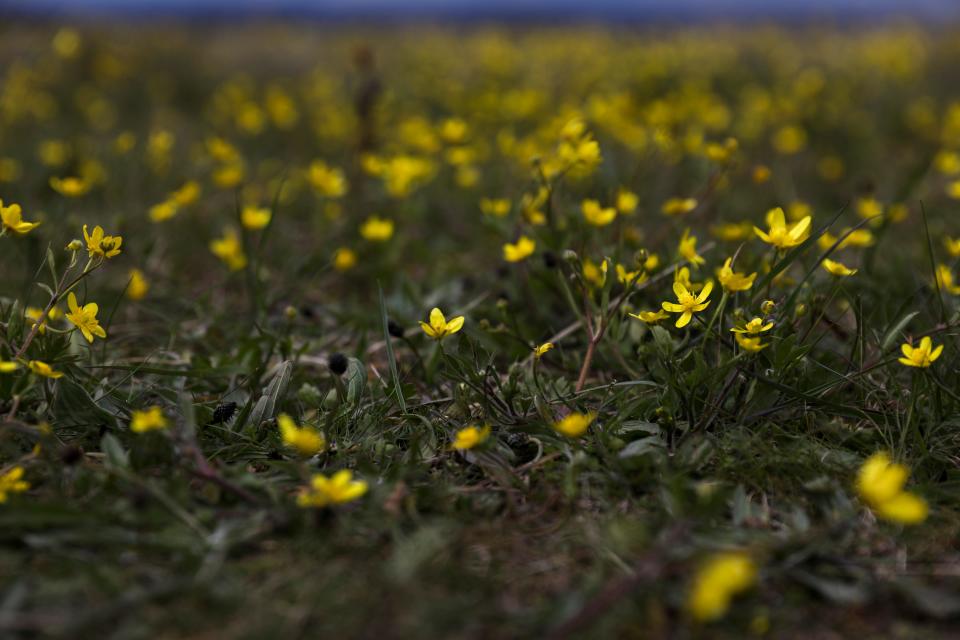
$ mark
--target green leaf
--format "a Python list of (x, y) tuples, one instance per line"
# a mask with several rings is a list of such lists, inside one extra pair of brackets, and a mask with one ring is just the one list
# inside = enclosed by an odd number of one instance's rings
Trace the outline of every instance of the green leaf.
[(271, 380), (264, 390), (263, 394), (254, 407), (251, 413), (250, 420), (253, 425), (257, 426), (268, 420), (273, 419), (276, 415), (289, 386), (293, 371), (293, 363), (285, 360), (278, 368)]
[(106, 433), (101, 440), (101, 449), (105, 455), (107, 463), (113, 467), (121, 469), (125, 469), (129, 467), (129, 455), (120, 442), (113, 434)]

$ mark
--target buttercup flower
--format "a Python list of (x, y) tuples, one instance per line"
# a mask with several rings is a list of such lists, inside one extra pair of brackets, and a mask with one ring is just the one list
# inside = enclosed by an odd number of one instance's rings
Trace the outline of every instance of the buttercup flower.
[(325, 437), (315, 429), (307, 426), (299, 427), (291, 417), (285, 414), (281, 414), (276, 418), (284, 444), (297, 450), (300, 455), (307, 457), (312, 456), (323, 450), (326, 445)]
[(524, 235), (522, 235), (515, 244), (507, 243), (503, 245), (503, 258), (508, 262), (519, 262), (525, 259), (534, 253), (536, 245), (535, 241)]
[(769, 210), (765, 218), (770, 231), (766, 232), (754, 226), (754, 233), (765, 242), (781, 250), (785, 250), (802, 244), (809, 236), (812, 217), (808, 215), (793, 225), (787, 225), (782, 207)]
[(696, 252), (697, 237), (690, 235), (690, 230), (686, 228), (678, 246), (678, 253), (696, 269), (701, 264), (705, 263), (705, 259)]
[(150, 285), (144, 273), (139, 269), (131, 269), (129, 273), (129, 282), (127, 288), (126, 294), (129, 299), (136, 301), (143, 299), (148, 293)]
[(886, 452), (877, 452), (866, 460), (859, 471), (856, 484), (859, 495), (876, 514), (882, 518), (902, 524), (916, 524), (926, 519), (928, 512), (927, 503), (920, 497), (902, 489), (909, 475), (909, 470), (902, 464), (894, 463)]
[(92, 185), (90, 181), (77, 177), (72, 176), (63, 178), (55, 177), (51, 177), (49, 181), (50, 186), (57, 192), (67, 197), (80, 197), (86, 194), (90, 189)]
[(726, 291), (730, 292), (745, 291), (750, 289), (758, 273), (747, 275), (745, 273), (735, 272), (732, 268), (732, 258), (727, 258), (723, 266), (717, 270), (716, 274), (721, 285)]
[(265, 228), (270, 222), (273, 214), (269, 208), (263, 208), (252, 206), (244, 206), (241, 212), (241, 221), (244, 227), (251, 230), (259, 230)]
[(482, 198), (480, 201), (480, 210), (486, 215), (500, 218), (504, 217), (510, 212), (511, 206), (510, 200), (506, 199), (498, 199)]
[(7, 502), (10, 494), (22, 493), (30, 489), (30, 484), (22, 479), (25, 472), (23, 467), (19, 466), (15, 466), (0, 476), (0, 503)]
[(429, 318), (430, 322), (428, 323), (420, 321), (420, 325), (423, 331), (430, 337), (437, 340), (440, 340), (461, 330), (465, 320), (463, 316), (458, 316), (453, 318), (449, 321), (446, 320), (444, 315), (440, 309), (435, 307), (431, 311)]
[(307, 173), (307, 180), (316, 191), (322, 196), (329, 198), (339, 198), (347, 194), (348, 184), (344, 174), (340, 169), (331, 167), (320, 160), (315, 160), (310, 166)]
[(358, 260), (356, 253), (348, 247), (341, 247), (334, 252), (333, 265), (336, 270), (342, 272), (347, 271), (355, 266)]
[(582, 202), (581, 208), (584, 218), (590, 225), (597, 226), (606, 226), (613, 222), (617, 214), (617, 209), (612, 207), (603, 208), (597, 200), (589, 199)]
[(56, 371), (48, 364), (44, 362), (36, 360), (31, 360), (28, 364), (28, 368), (36, 375), (53, 379), (57, 379), (63, 376), (63, 372)]
[(740, 334), (748, 334), (755, 335), (769, 330), (774, 326), (773, 322), (764, 323), (763, 319), (759, 317), (755, 317), (749, 321), (742, 327), (735, 327), (731, 329), (732, 332)]
[[(48, 322), (56, 321), (63, 315), (62, 311), (54, 305), (48, 312), (46, 317), (40, 325), (38, 331), (41, 335), (45, 333)], [(24, 316), (34, 322), (31, 326), (31, 330), (41, 318), (45, 310), (34, 307), (27, 307)]]
[(2, 221), (2, 227), (0, 231), (4, 230), (8, 230), (14, 233), (22, 235), (27, 233), (37, 227), (41, 223), (32, 223), (24, 221), (22, 217), (22, 213), (20, 205), (14, 203), (7, 206), (3, 206), (3, 202), (0, 198), (0, 221)]
[(952, 274), (950, 267), (942, 263), (937, 266), (936, 272), (936, 281), (941, 290), (945, 290), (954, 295), (960, 295), (960, 284), (956, 283)]
[(637, 314), (631, 313), (629, 315), (647, 324), (656, 324), (660, 321), (669, 317), (669, 315), (666, 311), (660, 310), (655, 311), (641, 311)]
[(630, 215), (635, 212), (639, 203), (639, 197), (634, 193), (624, 189), (620, 189), (617, 194), (615, 205), (618, 212), (624, 215)]
[(696, 199), (692, 198), (680, 198), (674, 197), (666, 201), (661, 208), (662, 213), (669, 216), (680, 216), (688, 213), (692, 211), (696, 208), (698, 203)]
[(394, 230), (394, 221), (373, 216), (366, 220), (360, 228), (360, 233), (363, 238), (369, 241), (380, 242), (386, 241), (392, 237)]
[(910, 344), (906, 343), (901, 346), (903, 356), (899, 358), (899, 362), (907, 366), (919, 368), (928, 368), (940, 356), (943, 350), (943, 344), (933, 348), (931, 337), (927, 336), (922, 338), (919, 347), (914, 348)]
[(822, 267), (830, 274), (839, 277), (846, 277), (851, 276), (857, 273), (857, 269), (850, 269), (840, 262), (831, 260), (825, 258), (822, 263)]
[(675, 324), (678, 329), (688, 325), (694, 314), (708, 308), (710, 302), (708, 299), (713, 287), (713, 280), (708, 280), (699, 295), (695, 296), (682, 284), (674, 281), (673, 289), (678, 301), (677, 303), (663, 302), (662, 307), (665, 311), (681, 314)]
[(94, 335), (105, 340), (106, 332), (100, 325), (96, 316), (100, 307), (95, 303), (88, 303), (81, 308), (78, 305), (76, 297), (74, 293), (70, 292), (68, 298), (68, 304), (69, 310), (66, 314), (66, 318), (78, 328), (86, 340), (92, 343)]
[(130, 430), (135, 433), (144, 433), (149, 431), (165, 429), (170, 425), (163, 413), (161, 407), (157, 406), (152, 406), (144, 411), (134, 410), (131, 415)]
[(0, 373), (11, 373), (15, 371), (19, 368), (19, 363), (12, 361), (6, 361), (0, 360)]
[(748, 352), (755, 353), (760, 351), (770, 345), (767, 343), (762, 343), (760, 337), (754, 337), (741, 333), (736, 333), (735, 336), (736, 341), (742, 349)]
[(741, 552), (725, 552), (714, 555), (703, 564), (697, 573), (687, 599), (687, 607), (692, 616), (699, 621), (707, 622), (719, 619), (725, 615), (734, 596), (750, 588), (756, 582), (757, 570), (756, 565), (749, 556)]
[(239, 235), (235, 229), (231, 228), (227, 228), (224, 232), (223, 237), (214, 240), (209, 244), (210, 251), (224, 262), (230, 271), (237, 271), (243, 269), (247, 264), (247, 259), (243, 249)]
[(534, 347), (534, 356), (538, 359), (554, 348), (555, 344), (551, 342), (547, 342)]
[(587, 429), (596, 417), (595, 413), (582, 414), (580, 413), (571, 413), (559, 421), (553, 424), (553, 428), (558, 432), (565, 436), (572, 438), (580, 437)]
[(483, 427), (473, 426), (468, 426), (457, 431), (451, 447), (456, 450), (466, 450), (471, 449), (481, 444), (487, 440), (491, 432), (491, 427), (488, 425)]
[(87, 225), (83, 225), (83, 235), (86, 242), (89, 257), (92, 258), (96, 256), (106, 259), (113, 258), (121, 253), (122, 236), (106, 236), (101, 226), (95, 226), (92, 233), (88, 233)]
[(298, 496), (297, 501), (298, 506), (305, 508), (313, 507), (318, 508), (350, 502), (360, 498), (368, 491), (368, 484), (362, 480), (354, 480), (351, 470), (341, 470), (329, 478), (322, 474), (317, 474), (312, 477), (310, 488), (304, 488)]

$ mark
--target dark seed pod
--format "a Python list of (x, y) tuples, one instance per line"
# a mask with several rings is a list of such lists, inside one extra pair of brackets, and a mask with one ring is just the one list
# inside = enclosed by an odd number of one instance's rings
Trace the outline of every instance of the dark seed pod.
[(398, 323), (391, 319), (389, 319), (387, 328), (389, 335), (396, 338), (404, 338), (404, 328)]
[(329, 357), (329, 367), (332, 373), (338, 376), (342, 375), (346, 372), (348, 364), (348, 359), (343, 353), (335, 353)]
[(551, 269), (557, 268), (559, 264), (559, 260), (557, 255), (553, 252), (548, 250), (543, 252), (542, 256), (543, 262), (546, 268)]
[(72, 466), (81, 461), (84, 455), (84, 449), (80, 446), (75, 444), (71, 444), (64, 447), (60, 450), (60, 459), (63, 464)]
[(230, 420), (236, 412), (237, 407), (237, 403), (233, 402), (221, 403), (216, 407), (213, 414), (212, 423), (217, 424), (222, 424)]

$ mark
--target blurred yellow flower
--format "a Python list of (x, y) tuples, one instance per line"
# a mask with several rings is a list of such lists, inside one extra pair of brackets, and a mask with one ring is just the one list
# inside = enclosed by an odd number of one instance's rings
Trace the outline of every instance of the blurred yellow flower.
[(316, 191), (319, 195), (329, 198), (339, 198), (343, 196), (347, 193), (348, 185), (346, 178), (342, 170), (329, 166), (321, 160), (315, 160), (309, 167), (307, 174), (307, 179), (310, 184)]
[(369, 241), (380, 242), (388, 240), (392, 237), (394, 230), (394, 221), (376, 216), (371, 216), (364, 222), (360, 228), (360, 233), (363, 238)]
[(585, 433), (590, 424), (595, 420), (597, 414), (593, 413), (582, 414), (574, 412), (566, 416), (553, 424), (553, 428), (561, 434), (570, 438), (576, 438)]
[(42, 361), (34, 360), (28, 361), (28, 368), (36, 375), (53, 379), (57, 379), (63, 376), (63, 373), (55, 370), (48, 364)]
[(548, 352), (554, 348), (555, 344), (551, 342), (547, 342), (534, 347), (534, 355), (536, 359), (540, 359), (542, 357)]
[(717, 278), (721, 285), (726, 291), (731, 292), (745, 291), (751, 288), (758, 273), (748, 275), (744, 273), (735, 272), (732, 267), (732, 258), (727, 258), (723, 266), (716, 271)]
[(647, 324), (656, 324), (662, 320), (669, 318), (669, 313), (663, 310), (654, 311), (650, 311), (641, 311), (637, 314), (631, 313), (629, 315)]
[(269, 225), (272, 218), (272, 213), (270, 209), (247, 205), (242, 208), (241, 215), (241, 221), (244, 227), (250, 230), (259, 230), (264, 228)]
[(663, 214), (674, 217), (684, 215), (696, 209), (698, 202), (695, 198), (684, 198), (674, 197), (669, 199), (662, 205), (661, 210)]
[(0, 360), (0, 373), (11, 373), (17, 370), (20, 366), (18, 362), (12, 361), (4, 361)]
[(89, 181), (73, 176), (63, 178), (57, 177), (51, 177), (49, 181), (51, 188), (62, 195), (69, 197), (80, 197), (86, 194), (90, 189), (92, 185)]
[(135, 301), (142, 300), (148, 293), (150, 286), (144, 272), (139, 269), (134, 268), (129, 271), (129, 279), (126, 294), (128, 298)]
[(13, 203), (8, 206), (3, 206), (3, 202), (0, 198), (0, 221), (2, 221), (2, 227), (0, 227), (0, 234), (7, 230), (20, 235), (25, 234), (37, 227), (40, 223), (32, 223), (24, 221), (22, 217), (21, 205)]
[(705, 259), (697, 253), (696, 247), (697, 243), (697, 237), (690, 235), (690, 229), (686, 229), (678, 245), (678, 253), (695, 268), (705, 263)]
[(163, 413), (161, 407), (157, 406), (152, 406), (145, 411), (135, 410), (131, 413), (130, 430), (135, 433), (143, 433), (156, 430), (161, 430), (165, 429), (169, 426), (169, 422)]
[(511, 203), (509, 199), (501, 198), (496, 199), (486, 198), (482, 198), (480, 201), (480, 210), (486, 215), (500, 218), (509, 214), (511, 207)]
[(297, 505), (304, 508), (317, 508), (346, 503), (356, 500), (363, 496), (368, 491), (368, 484), (362, 480), (354, 480), (351, 470), (341, 470), (329, 478), (322, 474), (316, 474), (312, 477), (310, 487), (302, 489), (297, 498)]
[(277, 418), (277, 422), (284, 444), (297, 450), (299, 454), (305, 457), (313, 456), (323, 450), (326, 445), (325, 437), (315, 429), (307, 426), (299, 427), (291, 417), (285, 414), (280, 414)]
[(897, 360), (902, 364), (912, 367), (919, 368), (926, 368), (931, 366), (934, 361), (938, 359), (943, 350), (943, 344), (934, 348), (930, 336), (926, 336), (921, 339), (919, 347), (913, 347), (910, 343), (905, 343), (901, 345), (902, 356)]
[(615, 205), (618, 212), (623, 215), (632, 215), (636, 210), (640, 201), (636, 194), (628, 190), (621, 188), (618, 192), (616, 198)]
[(333, 258), (333, 265), (336, 270), (342, 272), (347, 271), (355, 266), (358, 262), (358, 258), (356, 254), (352, 249), (345, 247), (340, 247), (335, 252)]
[(247, 259), (243, 249), (239, 235), (235, 229), (231, 228), (226, 228), (223, 236), (210, 242), (209, 247), (211, 252), (223, 261), (231, 271), (237, 271), (243, 269), (247, 264)]
[(507, 243), (503, 245), (503, 257), (505, 261), (513, 263), (522, 261), (534, 253), (536, 245), (534, 240), (524, 235), (518, 239), (516, 243)]
[(7, 503), (10, 494), (22, 493), (30, 489), (30, 483), (22, 479), (25, 473), (24, 468), (18, 465), (13, 467), (8, 471), (0, 475), (0, 503)]
[(707, 622), (722, 618), (726, 613), (734, 596), (748, 589), (757, 581), (757, 568), (752, 559), (743, 552), (724, 552), (713, 555), (698, 570), (687, 598), (687, 607), (692, 616), (698, 621)]
[(617, 209), (612, 207), (603, 208), (597, 200), (587, 199), (582, 202), (581, 208), (584, 219), (591, 225), (596, 226), (606, 226), (613, 222), (617, 215)]
[(917, 524), (926, 519), (928, 512), (927, 502), (915, 494), (902, 490), (909, 475), (909, 469), (902, 464), (894, 463), (886, 452), (878, 452), (869, 457), (859, 470), (856, 484), (859, 495), (876, 514), (882, 518), (901, 524)]
[(809, 236), (811, 219), (809, 215), (792, 225), (787, 225), (784, 213), (782, 208), (777, 207), (767, 212), (766, 221), (770, 231), (766, 232), (754, 226), (754, 233), (765, 242), (781, 250), (788, 249), (802, 244)]
[(851, 276), (857, 273), (857, 269), (852, 269), (847, 267), (843, 263), (825, 258), (822, 262), (822, 268), (832, 275), (839, 277), (846, 277)]
[(470, 426), (460, 429), (456, 433), (451, 447), (456, 450), (466, 450), (471, 449), (481, 444), (487, 440), (491, 432), (491, 427), (487, 425), (481, 428), (477, 426)]

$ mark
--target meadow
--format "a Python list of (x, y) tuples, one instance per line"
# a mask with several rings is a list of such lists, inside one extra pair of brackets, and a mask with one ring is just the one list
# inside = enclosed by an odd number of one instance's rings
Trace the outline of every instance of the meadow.
[(664, 28), (237, 24), (54, 25), (11, 21), (0, 28), (0, 635), (13, 638), (521, 638), (956, 637), (960, 612), (960, 474), (960, 275), (960, 41), (952, 27), (713, 26)]

